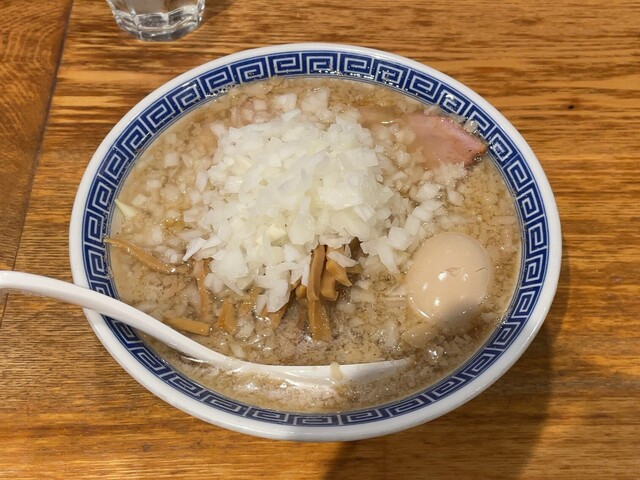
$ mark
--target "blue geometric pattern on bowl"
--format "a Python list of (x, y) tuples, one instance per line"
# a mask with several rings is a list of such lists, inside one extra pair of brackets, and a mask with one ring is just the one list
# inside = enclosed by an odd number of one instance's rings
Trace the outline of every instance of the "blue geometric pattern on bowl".
[(211, 98), (225, 93), (231, 86), (277, 76), (313, 75), (318, 76), (340, 76), (368, 82), (380, 83), (478, 123), (478, 130), (489, 143), (492, 157), (515, 198), (523, 238), (522, 261), (519, 285), (514, 295), (507, 318), (477, 353), (455, 372), (436, 384), (405, 399), (381, 406), (343, 414), (299, 414), (256, 408), (228, 398), (201, 386), (175, 370), (144, 344), (133, 329), (105, 316), (108, 326), (119, 341), (140, 364), (168, 385), (187, 396), (221, 411), (274, 424), (314, 426), (323, 427), (369, 423), (403, 415), (425, 407), (453, 393), (472, 381), (493, 364), (507, 350), (526, 324), (538, 300), (548, 267), (549, 253), (549, 229), (541, 194), (523, 155), (492, 117), (455, 88), (425, 73), (401, 64), (367, 55), (325, 50), (312, 50), (259, 55), (212, 69), (165, 94), (136, 117), (116, 140), (101, 163), (90, 188), (82, 228), (82, 247), (84, 263), (90, 288), (115, 297), (115, 288), (110, 276), (103, 238), (108, 233), (114, 200), (128, 171), (137, 157), (161, 131), (187, 112)]

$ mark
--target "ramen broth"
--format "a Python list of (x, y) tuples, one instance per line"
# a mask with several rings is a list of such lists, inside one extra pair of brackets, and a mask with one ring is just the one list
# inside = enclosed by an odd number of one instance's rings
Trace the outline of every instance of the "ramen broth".
[[(239, 374), (194, 362), (150, 338), (144, 339), (167, 361), (198, 382), (232, 398), (267, 408), (312, 412), (336, 411), (364, 407), (398, 398), (425, 387), (461, 365), (486, 341), (505, 315), (519, 271), (520, 234), (512, 196), (475, 132), (475, 123), (443, 114), (440, 110), (383, 87), (343, 79), (279, 78), (238, 87), (197, 109), (162, 133), (135, 163), (118, 198), (111, 239), (110, 251), (112, 271), (121, 299), (178, 329), (192, 322), (201, 334), (186, 333), (197, 341), (224, 354), (258, 363), (289, 365), (335, 365), (335, 384), (303, 386), (254, 375)], [(478, 281), (483, 289), (453, 300), (414, 298), (433, 281), (419, 277), (432, 269), (435, 275), (464, 273), (457, 264), (455, 244), (469, 245), (479, 266), (470, 275), (488, 269)], [(409, 364), (391, 377), (354, 384), (339, 382), (339, 364), (410, 358)], [(310, 291), (314, 281), (313, 259), (322, 248), (321, 270), (329, 279), (331, 292), (314, 300)], [(135, 248), (178, 273), (168, 273), (131, 251)], [(436, 249), (451, 247), (451, 268), (438, 266), (445, 254)], [(432, 306), (448, 300), (453, 304), (437, 313)], [(346, 277), (328, 273), (332, 260)], [(458, 303), (474, 298), (470, 307)], [(429, 254), (434, 263), (426, 267)]]

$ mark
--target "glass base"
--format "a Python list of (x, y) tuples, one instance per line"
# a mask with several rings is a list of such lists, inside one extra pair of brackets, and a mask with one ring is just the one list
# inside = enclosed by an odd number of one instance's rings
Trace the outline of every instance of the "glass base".
[(117, 23), (122, 29), (140, 40), (149, 41), (168, 41), (175, 40), (194, 30), (200, 24), (202, 17), (202, 9), (197, 5), (186, 5), (166, 13), (138, 13), (113, 9), (113, 13)]

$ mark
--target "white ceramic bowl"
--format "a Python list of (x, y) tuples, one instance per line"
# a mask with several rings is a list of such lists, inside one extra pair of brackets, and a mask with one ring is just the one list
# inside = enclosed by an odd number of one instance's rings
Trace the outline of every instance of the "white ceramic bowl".
[(70, 254), (73, 277), (77, 284), (114, 296), (115, 289), (109, 273), (103, 238), (109, 232), (115, 199), (134, 161), (158, 134), (180, 117), (232, 85), (283, 75), (341, 76), (387, 86), (477, 122), (480, 132), (490, 146), (490, 154), (514, 196), (522, 233), (523, 244), (519, 282), (506, 319), (478, 352), (456, 371), (437, 383), (415, 394), (375, 408), (331, 414), (304, 414), (264, 409), (230, 399), (197, 384), (167, 364), (142, 342), (131, 328), (91, 311), (85, 311), (89, 322), (104, 346), (128, 373), (153, 393), (175, 407), (208, 422), (230, 429), (267, 438), (316, 441), (349, 440), (378, 436), (415, 426), (445, 414), (476, 396), (503, 375), (521, 355), (540, 329), (556, 291), (561, 259), (561, 235), (559, 219), (552, 191), (537, 159), (523, 138), (501, 114), (473, 91), (449, 77), (424, 65), (389, 53), (357, 47), (331, 44), (293, 44), (245, 51), (216, 60), (196, 68), (163, 85), (135, 106), (112, 130), (99, 147), (88, 166), (77, 193), (70, 229)]

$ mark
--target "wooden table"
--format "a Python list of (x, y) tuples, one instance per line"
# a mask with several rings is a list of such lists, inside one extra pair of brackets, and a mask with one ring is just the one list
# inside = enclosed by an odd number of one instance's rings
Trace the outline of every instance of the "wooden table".
[(555, 191), (563, 226), (564, 252), (558, 293), (543, 329), (518, 363), (490, 389), (458, 410), (428, 424), (382, 438), (350, 443), (302, 444), (263, 440), (223, 430), (195, 419), (165, 404), (126, 375), (95, 338), (80, 309), (53, 301), (12, 294), (4, 306), (0, 334), (0, 478), (281, 478), (285, 479), (508, 478), (640, 478), (640, 208), (640, 35), (640, 9), (637, 1), (557, 1), (415, 0), (352, 2), (322, 1), (209, 0), (205, 25), (179, 42), (160, 44), (141, 43), (117, 29), (105, 2), (82, 0), (3, 1), (5, 19), (0, 35), (0, 188), (0, 267), (70, 279), (67, 232), (74, 193), (92, 153), (117, 120), (148, 92), (187, 69), (241, 49), (272, 44), (306, 41), (341, 42), (383, 49), (415, 59), (463, 81), (503, 112), (526, 138), (538, 156)]

